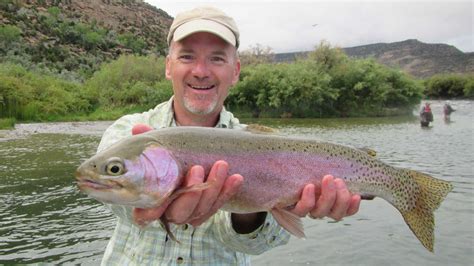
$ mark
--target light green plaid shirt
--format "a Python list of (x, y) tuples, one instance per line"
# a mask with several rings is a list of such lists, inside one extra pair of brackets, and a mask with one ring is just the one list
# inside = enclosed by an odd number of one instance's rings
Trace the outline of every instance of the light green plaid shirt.
[[(189, 225), (170, 225), (172, 231), (180, 243), (174, 241), (168, 238), (166, 233), (158, 222), (154, 222), (142, 230), (132, 222), (131, 208), (117, 205), (108, 205), (117, 217), (117, 224), (114, 232), (108, 244), (101, 265), (238, 265), (250, 265), (250, 254), (260, 254), (274, 247), (287, 243), (290, 237), (288, 233), (278, 225), (271, 215), (267, 215), (266, 220), (262, 226), (250, 234), (239, 234), (235, 232), (232, 226), (229, 212), (219, 211), (205, 223), (196, 228)], [(176, 126), (172, 108), (173, 97), (168, 101), (147, 112), (124, 116), (118, 120), (106, 130), (98, 147), (98, 151), (102, 150), (119, 140), (130, 135), (133, 126), (138, 123), (146, 124), (156, 129), (166, 127)], [(240, 129), (244, 126), (229, 112), (223, 109), (220, 114), (220, 118), (216, 127), (235, 129)]]

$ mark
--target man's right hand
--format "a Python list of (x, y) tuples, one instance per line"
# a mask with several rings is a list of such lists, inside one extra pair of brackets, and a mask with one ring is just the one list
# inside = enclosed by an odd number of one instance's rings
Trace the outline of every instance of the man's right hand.
[[(172, 223), (179, 224), (190, 224), (197, 227), (208, 219), (233, 196), (237, 193), (243, 182), (243, 177), (237, 173), (228, 177), (228, 164), (224, 161), (216, 161), (212, 167), (209, 174), (206, 179), (204, 168), (198, 165), (191, 167), (188, 171), (183, 182), (184, 187), (191, 186), (205, 182), (209, 183), (210, 187), (202, 191), (188, 192), (178, 196), (175, 200), (170, 203), (169, 202), (155, 208), (146, 208), (148, 209), (136, 208), (133, 211), (133, 217), (136, 223), (140, 225), (144, 225), (155, 220), (159, 220), (162, 215), (166, 215), (167, 220)], [(132, 129), (132, 135), (140, 134), (153, 129), (150, 126), (143, 124), (137, 124)]]

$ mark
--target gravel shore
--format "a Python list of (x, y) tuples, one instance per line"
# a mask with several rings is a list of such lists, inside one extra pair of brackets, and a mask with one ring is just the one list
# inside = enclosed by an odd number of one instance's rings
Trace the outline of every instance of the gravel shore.
[(65, 122), (43, 123), (20, 123), (15, 125), (15, 129), (11, 130), (0, 130), (0, 140), (6, 140), (19, 138), (23, 138), (30, 135), (35, 134), (69, 134), (92, 135), (102, 135), (106, 128), (111, 125), (114, 121), (94, 121), (90, 122)]

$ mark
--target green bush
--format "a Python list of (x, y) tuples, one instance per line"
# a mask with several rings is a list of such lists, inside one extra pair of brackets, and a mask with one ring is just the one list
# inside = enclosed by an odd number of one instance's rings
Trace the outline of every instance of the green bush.
[(243, 113), (250, 113), (255, 117), (261, 116), (284, 117), (316, 117), (347, 116), (374, 116), (390, 114), (402, 114), (411, 113), (415, 105), (420, 101), (422, 88), (418, 82), (399, 71), (379, 64), (372, 60), (351, 60), (340, 49), (332, 48), (323, 41), (320, 46), (306, 59), (302, 59), (293, 63), (279, 64), (262, 64), (243, 67), (239, 83), (231, 90), (227, 103), (228, 107)]
[(13, 25), (1, 25), (0, 28), (0, 43), (4, 45), (8, 45), (19, 40), (21, 37), (21, 30), (17, 27)]
[(161, 57), (148, 56), (150, 57), (127, 55), (121, 57), (117, 60), (102, 65), (99, 71), (96, 72), (91, 79), (86, 82), (86, 88), (89, 94), (98, 98), (98, 105), (112, 109), (116, 107), (130, 105), (140, 105), (146, 108), (150, 108), (162, 101), (164, 97), (169, 98), (172, 94), (171, 83), (165, 79), (165, 59)]
[(463, 88), (464, 97), (471, 98), (471, 99), (474, 98), (474, 78), (470, 78), (466, 84), (465, 85), (464, 90)]
[(0, 129), (13, 129), (15, 125), (16, 121), (14, 118), (0, 118)]
[(474, 74), (467, 74), (463, 75), (457, 74), (442, 74), (440, 75), (436, 75), (424, 81), (425, 89), (424, 93), (427, 97), (440, 98), (461, 98), (465, 97), (470, 98), (474, 97), (473, 92)]
[(118, 36), (118, 41), (125, 47), (130, 49), (135, 53), (141, 54), (143, 49), (147, 46), (146, 45), (145, 41), (138, 37), (130, 33), (126, 33)]
[[(372, 60), (351, 60), (337, 48), (332, 48), (323, 42), (307, 59), (285, 64), (264, 64), (247, 66), (242, 69), (240, 82), (231, 90), (227, 103), (228, 107), (243, 113), (250, 113), (255, 117), (261, 116), (292, 117), (372, 116), (398, 113), (402, 114), (410, 113), (414, 106), (420, 101), (422, 88), (419, 83), (401, 72), (384, 66)], [(395, 108), (399, 112), (394, 112)]]
[(339, 96), (334, 104), (334, 110), (339, 116), (358, 115), (376, 115), (385, 108), (406, 108), (407, 112), (411, 112), (411, 108), (418, 103), (422, 96), (420, 84), (398, 70), (392, 69), (377, 63), (371, 59), (364, 59), (362, 60), (351, 60), (333, 68), (330, 72), (332, 79), (331, 86), (339, 91)]
[(0, 64), (0, 117), (12, 117), (21, 120), (49, 120), (53, 117), (61, 116), (72, 113), (86, 113), (91, 111), (92, 106), (88, 97), (80, 84), (66, 81), (51, 76), (30, 72), (19, 66), (7, 64)]

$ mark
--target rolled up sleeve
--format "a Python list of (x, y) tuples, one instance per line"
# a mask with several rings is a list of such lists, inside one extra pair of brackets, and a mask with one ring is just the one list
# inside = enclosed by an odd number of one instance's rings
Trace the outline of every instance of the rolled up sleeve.
[(272, 216), (271, 214), (268, 214), (263, 224), (253, 232), (246, 234), (238, 234), (233, 228), (231, 220), (231, 212), (220, 211), (213, 216), (214, 222), (213, 228), (216, 239), (228, 248), (247, 254), (258, 255), (277, 246), (286, 244), (289, 240), (290, 234), (279, 225)]

